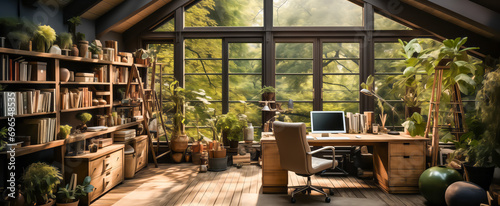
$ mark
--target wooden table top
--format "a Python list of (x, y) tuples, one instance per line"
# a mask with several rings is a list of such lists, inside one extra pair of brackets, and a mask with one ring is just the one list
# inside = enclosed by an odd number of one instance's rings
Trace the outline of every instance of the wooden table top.
[[(316, 138), (321, 136), (321, 134), (307, 134), (315, 138), (314, 140), (308, 140), (308, 143), (312, 146), (318, 146), (327, 144), (346, 145), (367, 145), (379, 143), (399, 142), (418, 141), (430, 141), (430, 139), (418, 136), (414, 137), (404, 134), (400, 133), (400, 135), (378, 134), (379, 135), (371, 134), (330, 134), (329, 137), (346, 137), (350, 139), (330, 139), (320, 140)], [(263, 133), (262, 136), (261, 141), (276, 141), (272, 133)], [(356, 136), (360, 136), (362, 138), (357, 138)]]

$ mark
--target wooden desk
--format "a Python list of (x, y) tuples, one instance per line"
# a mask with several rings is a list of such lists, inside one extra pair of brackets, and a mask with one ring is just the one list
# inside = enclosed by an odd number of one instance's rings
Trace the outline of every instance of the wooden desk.
[[(370, 145), (374, 146), (373, 159), (374, 173), (374, 177), (379, 186), (384, 190), (390, 193), (418, 193), (418, 180), (421, 173), (425, 170), (426, 156), (426, 146), (429, 139), (421, 137), (412, 137), (408, 135), (391, 135), (353, 134), (332, 134), (329, 136), (349, 137), (349, 139), (319, 140), (308, 140), (310, 146)], [(261, 139), (262, 151), (262, 184), (264, 193), (287, 193), (288, 175), (288, 171), (281, 169), (278, 150), (274, 136), (263, 134)], [(355, 135), (360, 135), (362, 138), (356, 138)]]

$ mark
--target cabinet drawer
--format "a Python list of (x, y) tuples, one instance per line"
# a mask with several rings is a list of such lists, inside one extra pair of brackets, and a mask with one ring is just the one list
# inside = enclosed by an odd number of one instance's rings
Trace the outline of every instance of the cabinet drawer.
[(393, 170), (421, 170), (425, 169), (425, 156), (391, 156), (390, 159), (390, 169)]
[(389, 186), (418, 186), (418, 182), (419, 178), (408, 178), (394, 177), (390, 177), (389, 180)]
[(418, 179), (423, 172), (425, 170), (405, 170), (395, 169), (391, 169), (390, 174), (391, 177), (406, 178), (416, 178)]
[(123, 150), (120, 150), (105, 156), (104, 163), (104, 170), (107, 171), (111, 170), (118, 167), (121, 167), (123, 162), (122, 157), (123, 159)]
[(262, 177), (262, 182), (263, 186), (271, 186), (276, 185), (280, 186), (283, 185), (287, 185), (288, 181), (288, 172), (286, 171), (277, 171), (275, 172), (263, 172)]
[(92, 180), (97, 177), (102, 175), (104, 170), (104, 161), (105, 157), (100, 157), (102, 158), (99, 158), (90, 162), (89, 165), (89, 175), (92, 179)]
[(425, 149), (424, 144), (421, 143), (423, 142), (402, 142), (400, 143), (390, 143), (389, 149), (390, 153), (390, 156), (424, 156), (425, 154)]
[(94, 200), (95, 199), (100, 196), (103, 192), (104, 186), (103, 181), (103, 177), (101, 176), (99, 176), (95, 178), (92, 178), (90, 184), (95, 187), (94, 188), (93, 191), (88, 194), (90, 201)]
[(123, 170), (121, 166), (110, 171), (107, 171), (104, 176), (103, 178), (104, 186), (104, 191), (107, 191), (113, 187), (123, 181)]
[(146, 165), (148, 160), (147, 147), (145, 147), (145, 145), (146, 141), (142, 141), (144, 142), (144, 147), (140, 147), (141, 144), (138, 145), (137, 149), (138, 149), (137, 153), (137, 157), (136, 170), (137, 171)]

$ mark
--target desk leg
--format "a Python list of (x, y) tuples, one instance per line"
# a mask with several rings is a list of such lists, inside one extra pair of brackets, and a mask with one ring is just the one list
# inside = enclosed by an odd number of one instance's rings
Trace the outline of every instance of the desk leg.
[(374, 146), (373, 162), (374, 170), (374, 177), (379, 186), (386, 191), (389, 191), (388, 182), (388, 175), (389, 177), (388, 170), (389, 167), (388, 162), (388, 143), (379, 143), (375, 145)]

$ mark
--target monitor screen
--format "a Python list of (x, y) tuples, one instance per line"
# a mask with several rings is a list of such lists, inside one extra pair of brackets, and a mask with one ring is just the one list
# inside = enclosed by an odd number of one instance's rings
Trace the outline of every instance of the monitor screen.
[(311, 114), (311, 123), (312, 133), (346, 133), (345, 124), (345, 119), (344, 112), (342, 111), (311, 111), (310, 116)]

